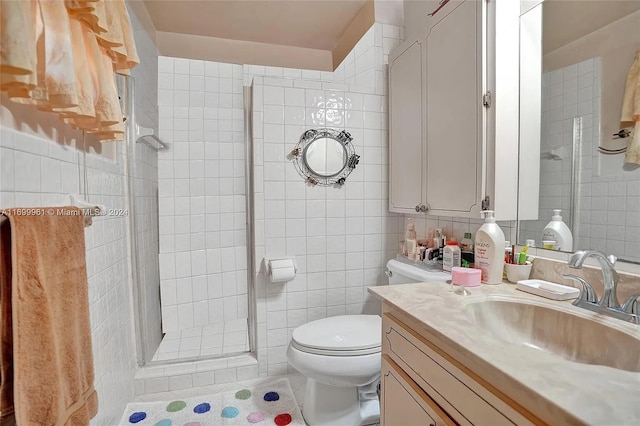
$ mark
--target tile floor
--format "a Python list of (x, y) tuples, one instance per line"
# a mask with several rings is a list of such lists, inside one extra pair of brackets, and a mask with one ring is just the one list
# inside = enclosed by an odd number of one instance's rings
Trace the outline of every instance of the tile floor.
[(215, 324), (185, 329), (178, 332), (166, 333), (152, 361), (162, 361), (198, 357), (215, 356), (249, 351), (248, 330), (247, 319), (238, 319)]

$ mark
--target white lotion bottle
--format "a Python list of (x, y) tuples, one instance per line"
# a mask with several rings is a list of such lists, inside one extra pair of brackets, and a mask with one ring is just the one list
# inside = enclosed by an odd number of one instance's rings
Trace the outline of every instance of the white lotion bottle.
[(555, 241), (555, 250), (572, 251), (573, 241), (571, 230), (569, 228), (564, 222), (561, 215), (561, 210), (555, 209), (551, 220), (545, 227), (543, 231), (543, 240), (550, 240)]
[(490, 210), (480, 212), (485, 215), (485, 222), (477, 231), (475, 237), (475, 245), (474, 249), (475, 257), (475, 267), (481, 270), (481, 282), (484, 284), (489, 284), (493, 285), (502, 283), (504, 264), (504, 255), (505, 237), (503, 231), (496, 223), (494, 211)]
[(405, 236), (407, 251), (407, 256), (412, 260), (415, 256), (416, 250), (418, 250), (417, 245), (417, 238), (413, 218), (409, 217), (407, 220), (406, 234)]

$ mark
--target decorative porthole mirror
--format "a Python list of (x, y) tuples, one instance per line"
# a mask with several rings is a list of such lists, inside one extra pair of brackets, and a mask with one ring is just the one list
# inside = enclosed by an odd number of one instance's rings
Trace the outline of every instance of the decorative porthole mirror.
[(321, 129), (311, 129), (304, 132), (295, 148), (291, 151), (290, 155), (299, 174), (311, 185), (330, 186), (343, 186), (347, 178), (357, 165), (360, 157), (356, 153), (352, 143), (352, 136), (347, 132), (326, 128)]

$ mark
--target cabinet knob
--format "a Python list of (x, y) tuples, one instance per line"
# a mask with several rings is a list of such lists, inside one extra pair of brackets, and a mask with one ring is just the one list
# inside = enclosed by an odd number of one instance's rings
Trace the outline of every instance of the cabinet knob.
[(429, 206), (427, 205), (420, 205), (420, 212), (427, 212), (429, 210)]
[(415, 210), (416, 212), (420, 212), (421, 205), (420, 204), (415, 206)]

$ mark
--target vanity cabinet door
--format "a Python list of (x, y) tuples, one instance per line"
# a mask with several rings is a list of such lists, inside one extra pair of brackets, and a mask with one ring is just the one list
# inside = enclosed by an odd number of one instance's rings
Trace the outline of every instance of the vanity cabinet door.
[(382, 376), (381, 426), (432, 426), (451, 425), (455, 424), (437, 404), (412, 381), (410, 377), (397, 366), (388, 356), (384, 355), (382, 361)]
[(423, 171), (424, 154), (423, 133), (423, 43), (415, 39), (406, 41), (391, 54), (389, 60), (390, 143), (389, 152), (390, 159), (389, 168), (389, 211), (399, 213), (416, 213), (416, 207), (424, 203), (424, 187), (423, 183), (426, 177)]
[(503, 393), (494, 388), (451, 356), (442, 351), (423, 335), (415, 331), (411, 325), (411, 319), (408, 324), (403, 322), (390, 311), (386, 302), (383, 306), (383, 318), (382, 350), (383, 358), (407, 375), (407, 381), (414, 384), (444, 412), (459, 425), (468, 426), (479, 425), (503, 426), (541, 424), (537, 419)]
[(425, 111), (427, 156), (426, 169), (426, 194), (431, 214), (479, 218), (483, 188), (482, 184), (483, 114), (482, 95), (482, 2), (467, 0), (452, 5), (453, 10), (441, 10), (448, 13), (431, 26), (425, 41), (426, 59), (425, 65), (427, 93)]

